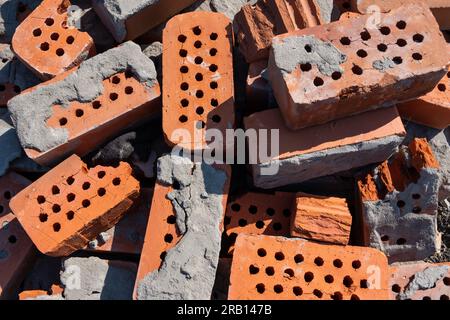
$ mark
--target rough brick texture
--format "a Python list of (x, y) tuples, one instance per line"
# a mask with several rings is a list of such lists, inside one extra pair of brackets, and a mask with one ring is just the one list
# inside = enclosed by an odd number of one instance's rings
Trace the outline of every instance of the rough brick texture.
[(381, 165), (371, 174), (358, 181), (358, 186), (361, 204), (360, 209), (363, 224), (362, 229), (365, 245), (377, 248), (385, 252), (391, 262), (398, 262), (422, 260), (436, 253), (441, 248), (441, 236), (437, 229), (437, 213), (440, 182), (439, 165), (426, 139), (414, 139), (408, 147), (403, 147), (398, 154)]
[[(232, 48), (233, 36), (231, 23), (227, 17), (219, 13), (199, 12), (177, 15), (168, 22), (163, 35), (164, 50), (163, 55), (163, 129), (167, 142), (172, 145), (178, 145), (188, 149), (202, 149), (206, 146), (205, 135), (205, 130), (216, 129), (224, 133), (226, 129), (233, 128), (235, 122)], [(182, 139), (177, 135), (179, 129), (185, 130), (191, 135)]]
[(127, 163), (122, 163), (116, 168), (98, 166), (90, 169), (76, 156), (72, 156), (57, 166), (13, 198), (10, 205), (13, 212), (37, 247), (42, 253), (52, 256), (66, 256), (85, 246), (99, 234), (109, 229), (116, 224), (133, 204), (139, 194), (139, 183), (131, 175), (131, 168)]
[(228, 298), (242, 300), (292, 299), (307, 300), (385, 300), (389, 297), (388, 282), (388, 269), (387, 260), (384, 254), (375, 249), (355, 247), (318, 244), (301, 239), (290, 239), (279, 237), (241, 234), (237, 240), (232, 265), (230, 285)]
[(367, 28), (367, 16), (362, 16), (304, 30), (296, 31), (274, 38), (269, 63), (269, 77), (273, 87), (274, 93), (288, 127), (293, 130), (324, 123), (340, 118), (419, 97), (431, 91), (445, 74), (449, 63), (448, 57), (441, 53), (447, 51), (447, 45), (429, 9), (419, 4), (412, 4), (381, 15), (382, 23), (379, 28)]
[(16, 218), (11, 212), (9, 206), (10, 199), (28, 185), (30, 182), (23, 177), (14, 173), (10, 173), (0, 178), (0, 271), (0, 299), (12, 299), (16, 297), (22, 280), (24, 279), (28, 271), (32, 266), (36, 251), (35, 247), (30, 239), (24, 231)]
[[(52, 164), (74, 153), (82, 157), (97, 148), (130, 126), (136, 125), (160, 113), (160, 88), (156, 79), (156, 73), (153, 62), (142, 53), (140, 47), (130, 41), (84, 62), (79, 68), (68, 72), (29, 90), (9, 101), (8, 106), (17, 129), (19, 138), (28, 156), (37, 162), (44, 165)], [(31, 110), (29, 104), (34, 106)]]
[(117, 42), (122, 42), (126, 40), (132, 40), (168, 19), (173, 15), (192, 4), (196, 0), (179, 0), (175, 1), (165, 0), (135, 0), (131, 1), (127, 0), (94, 0), (93, 3), (94, 8), (102, 21), (113, 35)]
[(299, 193), (294, 204), (294, 214), (292, 215), (290, 236), (322, 242), (346, 245), (349, 244), (350, 234), (352, 223), (352, 217), (346, 199), (331, 197), (317, 196), (301, 193)]
[(16, 30), (12, 42), (13, 49), (19, 59), (23, 62), (41, 78), (47, 80), (72, 68), (78, 65), (85, 60), (91, 55), (95, 53), (95, 47), (92, 39), (88, 33), (80, 31), (68, 23), (67, 8), (71, 5), (71, 1), (61, 0), (44, 0), (20, 25)]
[[(384, 161), (392, 155), (405, 136), (405, 130), (395, 107), (380, 109), (319, 126), (307, 128), (297, 131), (291, 131), (285, 126), (279, 110), (274, 109), (254, 114), (244, 120), (246, 129), (279, 129), (279, 155), (272, 155), (268, 159), (258, 160), (258, 164), (252, 164), (254, 185), (267, 189), (303, 182), (311, 179), (344, 171), (373, 163)], [(270, 168), (280, 168), (275, 175), (264, 175), (263, 170)], [(273, 145), (269, 137), (269, 145)]]
[(434, 90), (418, 99), (398, 104), (398, 109), (402, 118), (407, 120), (438, 129), (444, 129), (450, 126), (450, 71), (448, 71), (446, 75), (434, 89)]

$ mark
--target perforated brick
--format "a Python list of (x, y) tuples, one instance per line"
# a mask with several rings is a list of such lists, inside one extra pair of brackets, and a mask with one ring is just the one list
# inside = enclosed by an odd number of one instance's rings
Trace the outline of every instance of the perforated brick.
[(76, 66), (77, 66), (91, 55), (95, 54), (95, 47), (92, 39), (88, 33), (80, 31), (68, 23), (68, 18), (67, 9), (71, 4), (71, 0), (44, 0), (20, 25), (17, 29), (12, 40), (13, 49), (17, 56), (22, 61), (40, 77), (44, 80), (47, 80)]
[(402, 118), (411, 121), (431, 127), (439, 129), (444, 129), (450, 126), (450, 69), (446, 75), (432, 91), (421, 98), (411, 101), (398, 104), (398, 109)]
[(290, 225), (290, 221), (292, 214), (292, 206), (295, 201), (295, 193), (288, 193), (278, 192), (273, 194), (253, 193), (247, 193), (235, 199), (228, 204), (224, 222), (225, 226), (226, 234), (228, 238), (226, 251), (232, 253), (235, 240), (239, 234), (244, 233), (263, 235), (284, 236), (289, 236)]
[(10, 200), (14, 196), (30, 183), (27, 179), (14, 173), (10, 173), (0, 178), (0, 271), (0, 299), (11, 299), (16, 297), (21, 282), (25, 277), (27, 272), (32, 266), (36, 252), (34, 245), (27, 235), (14, 215), (11, 213), (9, 205)]
[(387, 14), (381, 14), (381, 25), (377, 28), (371, 28), (365, 15), (351, 19), (346, 19), (327, 25), (292, 32), (274, 38), (269, 63), (269, 77), (273, 87), (275, 97), (288, 127), (293, 130), (325, 123), (344, 117), (419, 97), (431, 91), (445, 74), (449, 63), (448, 57), (440, 52), (447, 52), (447, 45), (430, 10), (419, 3), (394, 10)]
[(237, 240), (233, 259), (228, 299), (233, 300), (297, 300), (385, 300), (389, 297), (388, 282), (388, 269), (387, 260), (384, 254), (375, 249), (367, 248), (318, 244), (301, 239), (290, 239), (279, 237), (241, 234)]
[[(225, 130), (233, 128), (235, 122), (232, 47), (233, 34), (230, 20), (222, 14), (205, 12), (194, 12), (176, 16), (169, 21), (164, 31), (163, 38), (164, 49), (163, 54), (163, 129), (167, 142), (172, 145), (179, 145), (188, 149), (202, 149), (206, 146), (205, 135), (205, 130), (216, 129), (225, 134)], [(181, 141), (176, 129), (186, 130), (190, 135)]]
[[(131, 126), (137, 125), (155, 116), (160, 113), (160, 88), (156, 79), (156, 72), (152, 61), (143, 54), (139, 46), (131, 42), (119, 46), (82, 63), (79, 68), (68, 72), (29, 90), (9, 101), (8, 106), (18, 130), (18, 136), (28, 156), (37, 162), (44, 165), (52, 164), (74, 153), (82, 157), (97, 148)], [(31, 103), (35, 108), (28, 108)]]
[(17, 195), (11, 201), (11, 208), (25, 230), (39, 250), (43, 253), (50, 256), (66, 256), (85, 246), (99, 234), (109, 229), (116, 224), (133, 204), (139, 194), (139, 183), (131, 175), (131, 168), (127, 163), (122, 163), (116, 168), (98, 166), (94, 168), (89, 168), (76, 156), (72, 156), (60, 164)]

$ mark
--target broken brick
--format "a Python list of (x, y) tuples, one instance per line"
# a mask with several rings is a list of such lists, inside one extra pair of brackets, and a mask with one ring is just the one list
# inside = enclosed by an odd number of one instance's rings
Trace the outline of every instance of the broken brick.
[(310, 240), (329, 243), (345, 245), (349, 244), (352, 221), (352, 217), (346, 199), (332, 197), (316, 196), (302, 193), (298, 193), (296, 199), (294, 208), (295, 210), (292, 216), (290, 234), (293, 237), (298, 237)]
[(377, 250), (368, 248), (319, 244), (300, 239), (290, 239), (279, 237), (240, 234), (237, 239), (232, 265), (229, 293), (228, 299), (233, 300), (305, 300), (385, 300), (389, 297), (388, 282), (388, 267), (387, 260), (384, 254)]
[(116, 168), (98, 166), (94, 168), (89, 168), (76, 156), (72, 156), (54, 168), (12, 199), (10, 205), (13, 212), (34, 243), (41, 252), (50, 256), (66, 256), (84, 247), (99, 234), (106, 231), (115, 225), (133, 204), (139, 194), (139, 183), (131, 175), (131, 168), (127, 163), (122, 163)]
[(362, 16), (308, 29), (295, 31), (274, 38), (269, 63), (269, 78), (273, 86), (273, 91), (287, 126), (294, 130), (325, 123), (359, 113), (388, 106), (422, 96), (432, 90), (446, 73), (450, 60), (440, 52), (447, 52), (447, 45), (429, 9), (419, 3), (402, 7), (387, 14), (381, 14), (382, 24), (379, 28), (367, 28), (367, 16)]
[[(271, 155), (268, 159), (258, 160), (258, 164), (252, 164), (253, 180), (257, 187), (267, 189), (299, 183), (315, 178), (340, 172), (370, 164), (386, 160), (394, 153), (404, 138), (405, 132), (403, 125), (395, 107), (376, 110), (340, 120), (323, 125), (307, 128), (297, 131), (290, 131), (285, 125), (279, 110), (274, 109), (253, 114), (244, 120), (246, 129), (267, 130), (279, 129), (279, 155)], [(274, 175), (266, 175), (262, 172), (268, 168), (275, 168), (278, 172)], [(267, 145), (273, 145), (270, 137)]]
[[(160, 88), (156, 78), (156, 72), (152, 61), (143, 54), (139, 46), (130, 41), (120, 46), (98, 55), (82, 63), (78, 69), (65, 73), (50, 81), (28, 90), (8, 102), (8, 107), (16, 125), (19, 138), (28, 156), (39, 164), (46, 165), (55, 163), (74, 153), (82, 157), (114, 137), (124, 129), (154, 117), (160, 113)], [(33, 108), (28, 108), (31, 103)]]
[[(217, 13), (201, 12), (195, 12), (176, 16), (168, 22), (163, 35), (164, 50), (163, 55), (163, 130), (168, 144), (175, 145), (191, 150), (199, 150), (204, 149), (206, 145), (205, 130), (212, 129), (220, 130), (225, 137), (225, 130), (233, 128), (235, 123), (232, 47), (233, 36), (231, 22), (226, 16)], [(191, 135), (186, 137), (180, 130), (185, 130)]]

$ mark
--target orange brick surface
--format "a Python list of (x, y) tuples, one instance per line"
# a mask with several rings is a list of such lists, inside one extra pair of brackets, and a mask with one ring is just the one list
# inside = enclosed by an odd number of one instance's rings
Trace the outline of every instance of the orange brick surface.
[(139, 183), (131, 175), (131, 169), (128, 164), (122, 163), (116, 168), (98, 166), (94, 168), (89, 168), (75, 155), (60, 164), (17, 195), (11, 201), (11, 208), (25, 230), (40, 251), (46, 255), (55, 256), (66, 256), (83, 247), (100, 233), (106, 231), (116, 224), (133, 204), (139, 194)]
[(245, 300), (289, 299), (308, 300), (385, 300), (389, 298), (388, 281), (388, 266), (386, 256), (375, 249), (345, 246), (338, 246), (319, 244), (300, 239), (289, 239), (278, 237), (251, 235), (242, 234), (237, 239), (232, 266), (229, 294), (228, 299)]
[(274, 38), (269, 63), (269, 77), (273, 86), (274, 93), (288, 127), (294, 130), (323, 123), (422, 96), (432, 90), (447, 71), (449, 60), (442, 52), (447, 52), (447, 45), (429, 9), (419, 4), (412, 4), (381, 15), (382, 22), (378, 28), (367, 28), (367, 15), (330, 24), (293, 32)]
[(67, 23), (67, 9), (72, 3), (68, 0), (44, 0), (41, 5), (34, 10), (20, 25), (15, 32), (12, 42), (13, 49), (21, 61), (22, 61), (40, 77), (45, 81), (57, 75), (78, 65), (83, 61), (87, 59), (90, 55), (95, 53), (95, 47), (92, 39), (88, 33), (80, 31)]
[[(233, 37), (231, 22), (226, 16), (218, 13), (195, 12), (176, 16), (168, 22), (163, 35), (164, 50), (163, 55), (163, 129), (167, 142), (172, 145), (179, 145), (190, 150), (197, 149), (203, 149), (206, 145), (204, 134), (205, 130), (216, 129), (224, 133), (226, 129), (232, 129), (235, 123), (232, 49)], [(181, 140), (177, 135), (178, 129), (186, 130), (191, 136)]]

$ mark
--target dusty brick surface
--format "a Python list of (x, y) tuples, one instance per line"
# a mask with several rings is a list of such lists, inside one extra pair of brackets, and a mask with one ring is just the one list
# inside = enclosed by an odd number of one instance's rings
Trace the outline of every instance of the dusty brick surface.
[(341, 21), (326, 25), (293, 32), (274, 38), (269, 63), (269, 78), (273, 86), (274, 93), (288, 127), (294, 130), (324, 123), (340, 118), (419, 97), (431, 91), (445, 74), (449, 63), (448, 57), (440, 53), (447, 51), (447, 45), (430, 11), (419, 4), (412, 4), (381, 15), (382, 23), (379, 28), (368, 28), (366, 16)]
[(338, 246), (318, 244), (301, 239), (293, 239), (256, 235), (247, 235), (243, 234), (238, 237), (232, 264), (229, 294), (228, 299), (245, 300), (287, 299), (310, 300), (385, 300), (389, 298), (388, 280), (389, 282), (387, 260), (384, 254), (374, 249), (346, 246)]
[(10, 205), (14, 213), (27, 233), (41, 252), (51, 256), (66, 256), (85, 246), (99, 234), (109, 229), (117, 223), (131, 206), (138, 196), (140, 188), (138, 181), (131, 176), (131, 167), (127, 164), (123, 163), (117, 168), (99, 166), (90, 169), (76, 156), (72, 156), (57, 166), (13, 198)]

